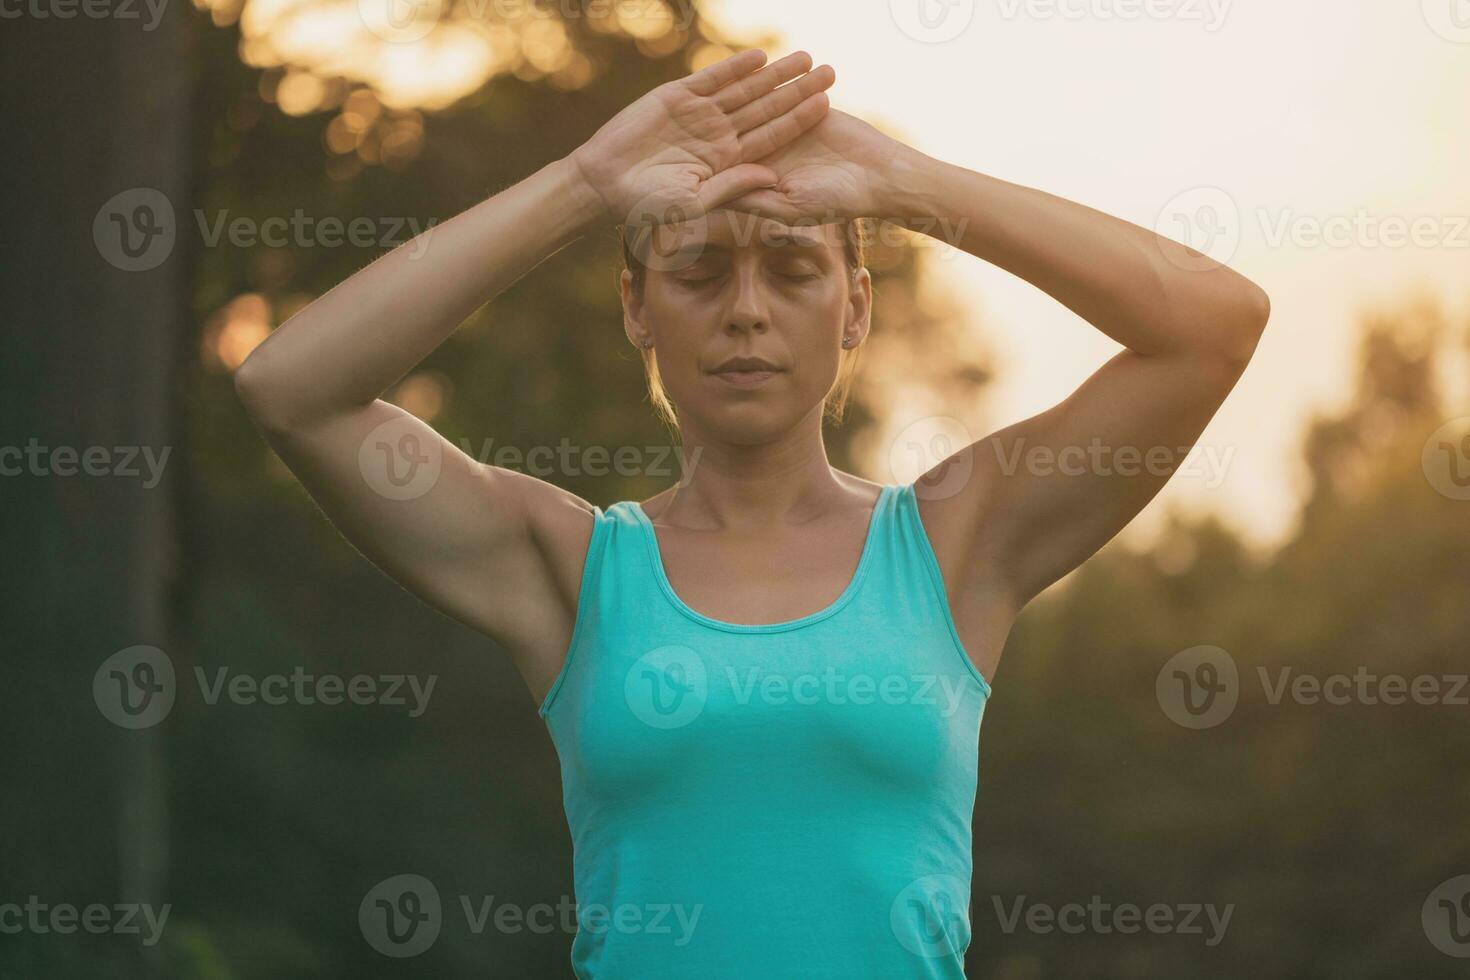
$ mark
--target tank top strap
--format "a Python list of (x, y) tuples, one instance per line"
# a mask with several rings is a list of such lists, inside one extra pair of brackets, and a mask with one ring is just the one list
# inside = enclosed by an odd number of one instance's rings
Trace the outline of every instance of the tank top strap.
[(635, 615), (647, 606), (649, 596), (657, 594), (658, 586), (649, 566), (642, 528), (635, 512), (636, 502), (622, 501), (604, 508), (594, 505), (592, 530), (589, 540), (580, 583), (575, 623), (562, 669), (537, 712), (544, 718), (568, 676), (577, 666), (579, 649), (611, 624)]
[(887, 503), (874, 517), (882, 519), (873, 527), (876, 537), (867, 587), (887, 601), (897, 604), (905, 615), (941, 626), (969, 675), (977, 682), (986, 698), (991, 694), (990, 687), (966, 653), (955, 624), (938, 560), (920, 515), (915, 484), (888, 485), (885, 496)]

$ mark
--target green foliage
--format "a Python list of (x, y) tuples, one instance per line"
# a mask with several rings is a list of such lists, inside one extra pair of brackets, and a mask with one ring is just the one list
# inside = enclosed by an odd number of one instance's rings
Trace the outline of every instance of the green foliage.
[[(1419, 311), (1368, 334), (1358, 401), (1313, 429), (1303, 452), (1313, 481), (1300, 526), (1276, 554), (1257, 558), (1215, 521), (1177, 522), (1167, 538), (1172, 559), (1111, 546), (1024, 614), (1010, 640), (982, 736), (976, 824), (973, 974), (1007, 980), (1041, 977), (1450, 975), (1455, 964), (1428, 945), (1419, 922), (1420, 903), (1439, 881), (1470, 869), (1466, 781), (1455, 771), (1467, 738), (1464, 707), (1268, 704), (1257, 671), (1448, 673), (1463, 668), (1470, 632), (1470, 509), (1431, 490), (1418, 466), (1419, 449), (1443, 411), (1430, 380), (1437, 346), (1401, 346)], [(461, 894), (529, 905), (571, 895), (571, 864), (555, 754), (519, 677), (488, 641), (426, 609), (356, 555), (281, 472), (235, 402), (227, 371), (191, 365), (185, 395), (196, 469), (188, 503), (186, 623), (178, 668), (263, 673), (301, 666), (345, 674), (412, 673), (439, 678), (432, 711), (417, 720), (377, 707), (205, 705), (189, 683), (171, 725), (173, 852), (170, 889), (182, 927), (169, 935), (170, 974), (183, 977), (565, 976), (571, 935), (446, 930), (430, 952), (400, 964), (373, 952), (357, 929), (357, 905), (375, 882), (406, 871), (429, 877), (450, 903)], [(200, 208), (237, 214), (447, 218), (568, 150), (632, 97), (684, 70), (679, 57), (644, 58), (624, 38), (589, 39), (605, 69), (592, 85), (571, 92), (505, 77), (450, 109), (426, 116), (423, 152), (403, 170), (370, 167), (348, 181), (327, 176), (320, 115), (293, 119), (257, 102), (258, 75), (234, 59), (234, 31), (200, 31)], [(502, 445), (668, 445), (645, 397), (641, 369), (620, 331), (615, 237), (575, 243), (486, 307), (423, 365), (445, 380), (449, 399), (436, 424), (451, 440)], [(277, 312), (323, 291), (372, 259), (377, 249), (202, 249), (193, 298), (203, 344), (209, 319), (240, 293), (260, 293)], [(1086, 903), (1094, 893), (1113, 903), (1235, 903), (1225, 941), (1207, 948), (1199, 936), (1002, 932), (990, 899)], [(1221, 645), (1236, 659), (1246, 693), (1228, 722), (1203, 732), (1181, 729), (1159, 710), (1154, 677), (1172, 653), (1199, 644)], [(916, 310), (917, 259), (903, 249), (880, 258), (878, 328), (906, 337), (910, 352), (944, 350), (956, 321)], [(650, 495), (668, 480), (565, 475), (559, 483), (599, 503)], [(957, 397), (977, 391), (987, 376), (970, 358), (929, 357), (930, 382)], [(860, 403), (851, 428), (833, 434), (833, 461), (843, 464), (849, 438), (882, 408)]]

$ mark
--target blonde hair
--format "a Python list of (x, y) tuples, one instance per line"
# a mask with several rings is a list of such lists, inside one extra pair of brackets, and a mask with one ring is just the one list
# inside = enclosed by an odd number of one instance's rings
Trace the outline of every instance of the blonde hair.
[[(860, 347), (842, 349), (836, 378), (824, 399), (823, 416), (839, 424), (845, 413), (856, 371)], [(677, 417), (675, 408), (661, 380), (655, 352), (651, 348), (639, 350), (643, 361), (650, 400), (660, 418), (677, 432)], [(865, 266), (869, 231), (867, 219), (858, 218), (845, 221), (841, 227), (846, 262), (850, 274), (854, 275)], [(630, 240), (630, 228), (619, 228), (625, 270), (631, 272), (633, 292), (640, 295), (645, 283), (647, 268), (637, 256)]]

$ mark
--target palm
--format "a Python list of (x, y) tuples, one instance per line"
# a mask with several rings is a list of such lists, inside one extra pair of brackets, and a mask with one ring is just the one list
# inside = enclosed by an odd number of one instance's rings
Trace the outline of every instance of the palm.
[(751, 192), (726, 205), (730, 209), (754, 211), (787, 223), (802, 220), (830, 223), (877, 214), (880, 186), (897, 145), (870, 125), (837, 109), (831, 109), (820, 123), (778, 152), (756, 162), (771, 168), (779, 177), (775, 187)]
[(836, 75), (827, 65), (812, 72), (810, 56), (801, 51), (763, 68), (763, 52), (743, 52), (685, 78), (658, 87), (621, 111), (571, 156), (585, 179), (601, 198), (614, 218), (634, 223), (673, 221), (696, 216), (722, 201), (771, 182), (771, 170), (752, 161), (780, 150), (820, 120), (828, 108), (824, 92)]
[[(646, 101), (642, 100), (626, 109), (627, 118), (613, 120), (648, 135), (636, 148), (608, 160), (610, 169), (621, 172), (616, 208), (631, 223), (640, 223), (639, 219), (669, 220), (665, 212), (684, 210), (698, 214), (697, 194), (702, 186), (714, 175), (742, 162), (739, 135), (728, 115), (709, 102), (678, 99), (663, 91), (654, 91)], [(655, 147), (649, 156), (639, 156), (649, 147)]]

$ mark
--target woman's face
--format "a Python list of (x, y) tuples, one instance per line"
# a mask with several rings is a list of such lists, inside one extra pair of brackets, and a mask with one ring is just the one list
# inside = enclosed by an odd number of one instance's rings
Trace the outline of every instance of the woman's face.
[(814, 414), (819, 424), (823, 401), (835, 380), (845, 337), (855, 346), (867, 333), (872, 289), (866, 269), (853, 274), (846, 262), (842, 224), (796, 227), (738, 212), (720, 210), (694, 221), (659, 226), (637, 254), (645, 260), (645, 279), (641, 297), (633, 292), (631, 272), (623, 272), (622, 289), (627, 333), (634, 344), (651, 340), (662, 382), (684, 425), (700, 437), (747, 446), (771, 442)]

